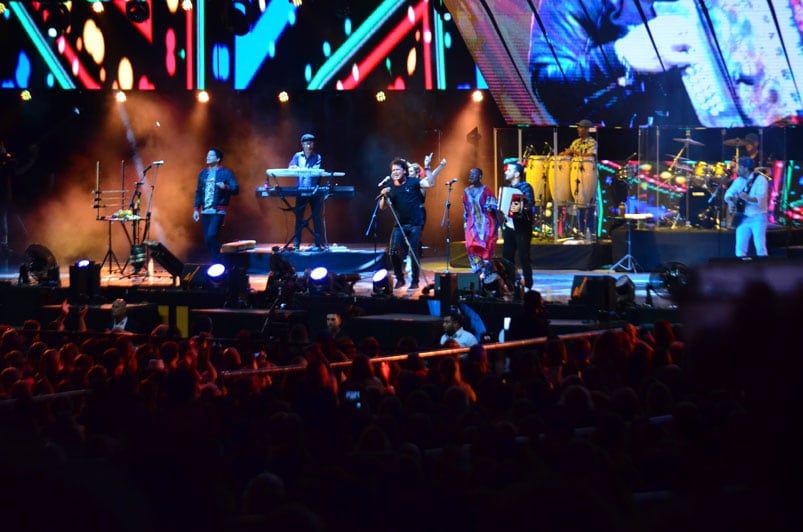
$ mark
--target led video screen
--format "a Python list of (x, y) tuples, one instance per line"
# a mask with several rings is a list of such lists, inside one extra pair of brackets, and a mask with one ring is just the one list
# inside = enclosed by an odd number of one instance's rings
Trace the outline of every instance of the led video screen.
[(109, 1), (38, 2), (22, 1), (0, 3), (0, 87), (8, 89), (52, 89), (192, 90), (218, 88), (237, 90), (357, 89), (434, 90), (481, 88), (484, 84), (452, 18), (440, 0), (309, 1), (270, 0), (144, 1), (138, 14), (130, 9), (135, 2)]
[(509, 124), (571, 124), (586, 118), (603, 125), (632, 127), (650, 125), (729, 127), (798, 124), (803, 114), (800, 89), (803, 82), (803, 6), (799, 0), (537, 0), (524, 2), (511, 0), (445, 0), (465, 40)]

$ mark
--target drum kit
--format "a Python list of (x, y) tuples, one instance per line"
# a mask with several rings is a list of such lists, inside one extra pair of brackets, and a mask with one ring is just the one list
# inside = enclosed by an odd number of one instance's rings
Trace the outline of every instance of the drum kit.
[[(672, 139), (683, 144), (681, 150), (673, 155), (673, 161), (668, 170), (661, 172), (660, 176), (662, 181), (676, 185), (682, 189), (683, 196), (677, 207), (677, 213), (671, 226), (675, 228), (680, 221), (684, 221), (687, 226), (705, 229), (718, 228), (723, 217), (723, 196), (729, 180), (730, 168), (726, 162), (709, 163), (705, 161), (695, 161), (683, 156), (690, 146), (703, 147), (703, 143), (689, 137)], [(737, 138), (723, 141), (724, 146), (736, 147), (736, 160), (739, 156), (739, 147), (746, 145), (744, 140)]]

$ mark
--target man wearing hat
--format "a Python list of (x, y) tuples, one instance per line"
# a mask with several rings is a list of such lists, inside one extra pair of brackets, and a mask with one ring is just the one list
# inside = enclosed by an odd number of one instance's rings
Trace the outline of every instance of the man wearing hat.
[(590, 120), (584, 119), (577, 123), (577, 131), (578, 137), (571, 143), (569, 147), (558, 154), (560, 156), (597, 156), (597, 141), (589, 134), (593, 124)]
[(760, 144), (758, 135), (754, 133), (749, 133), (744, 137), (745, 145), (745, 155), (751, 159), (754, 167), (762, 166), (759, 148), (759, 144)]
[[(315, 195), (297, 196), (294, 212), (295, 216), (294, 246), (296, 250), (300, 248), (302, 229), (307, 226), (308, 222), (304, 217), (306, 206), (310, 206), (311, 218), (313, 225), (314, 245), (309, 251), (320, 251), (324, 250), (321, 240), (321, 229), (322, 225), (321, 214), (323, 200), (322, 196)], [(307, 169), (321, 169), (321, 155), (315, 151), (315, 136), (307, 132), (300, 139), (302, 150), (294, 154), (288, 167), (292, 169), (306, 168)], [(297, 187), (312, 189), (320, 185), (320, 176), (300, 175), (297, 182)]]

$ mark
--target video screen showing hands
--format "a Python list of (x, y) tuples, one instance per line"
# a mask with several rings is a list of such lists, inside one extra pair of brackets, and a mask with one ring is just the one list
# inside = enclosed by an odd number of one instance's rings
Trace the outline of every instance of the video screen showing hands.
[(800, 91), (803, 78), (803, 5), (796, 0), (544, 0), (538, 2), (447, 0), (446, 2), (490, 88), (510, 124), (571, 124), (584, 117), (602, 125), (633, 127), (651, 125), (730, 127), (798, 124), (803, 116)]

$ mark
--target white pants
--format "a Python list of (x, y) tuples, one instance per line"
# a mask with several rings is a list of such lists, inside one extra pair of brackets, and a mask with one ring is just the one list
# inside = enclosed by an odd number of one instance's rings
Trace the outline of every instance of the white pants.
[(737, 257), (744, 257), (748, 255), (749, 243), (752, 237), (757, 256), (767, 256), (766, 239), (766, 233), (768, 222), (768, 218), (766, 213), (757, 214), (746, 216), (735, 230), (735, 253)]

